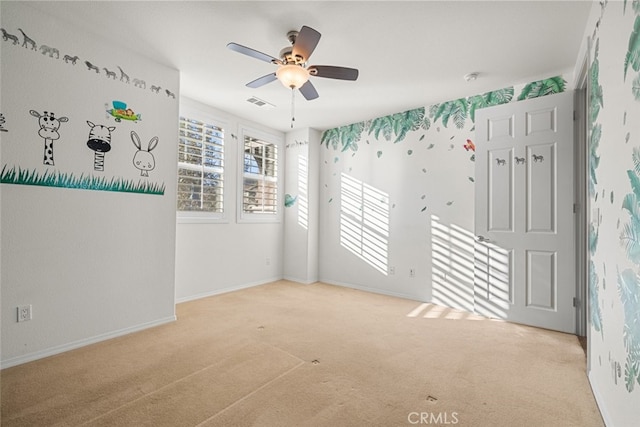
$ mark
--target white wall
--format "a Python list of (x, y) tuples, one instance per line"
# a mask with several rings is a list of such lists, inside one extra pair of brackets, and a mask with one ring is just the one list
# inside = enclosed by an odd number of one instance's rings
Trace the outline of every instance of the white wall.
[(273, 141), (278, 143), (279, 176), (281, 177), (281, 194), (284, 189), (286, 154), (284, 143), (284, 134), (247, 121), (193, 100), (182, 98), (181, 103), (181, 113), (188, 114), (192, 112), (208, 115), (224, 126), (225, 136), (225, 219), (221, 221), (205, 222), (191, 222), (178, 218), (176, 237), (176, 301), (181, 302), (281, 279), (283, 275), (283, 241), (284, 223), (282, 217), (284, 202), (280, 201), (278, 207), (281, 211), (280, 218), (277, 222), (249, 223), (238, 221), (238, 187), (242, 187), (240, 163), (242, 156), (241, 128), (253, 129), (257, 132), (272, 136)]
[(302, 283), (312, 283), (318, 281), (318, 258), (319, 238), (318, 234), (319, 216), (319, 171), (320, 167), (319, 150), (320, 132), (312, 129), (303, 129), (290, 132), (286, 135), (286, 145), (287, 155), (285, 192), (291, 199), (290, 203), (285, 209), (284, 254), (284, 278)]
[[(179, 72), (133, 55), (121, 46), (75, 30), (74, 26), (42, 15), (25, 2), (1, 2), (1, 26), (11, 34), (18, 35), (20, 44), (15, 45), (9, 40), (1, 42), (1, 112), (6, 120), (1, 144), (2, 168), (19, 170), (42, 176), (83, 177), (165, 186), (160, 194), (137, 193), (86, 189), (2, 183), (1, 220), (2, 368), (174, 319), (175, 181)], [(44, 139), (39, 135), (38, 119), (30, 114), (30, 110), (54, 112), (56, 118), (67, 117), (59, 129), (60, 138), (54, 142), (54, 165), (43, 164)], [(94, 152), (87, 147), (89, 128), (87, 121), (113, 127), (110, 152), (106, 153), (104, 171), (94, 170)], [(132, 161), (137, 150), (130, 135), (135, 130), (145, 146), (155, 135), (160, 139), (153, 153), (156, 167), (143, 177)], [(124, 101), (137, 113), (142, 114), (142, 120), (117, 122), (107, 112), (114, 100)], [(16, 310), (20, 305), (33, 305), (33, 320), (17, 323)], [(22, 47), (23, 38), (17, 28), (21, 28), (36, 42), (38, 50)], [(149, 90), (152, 83), (171, 90), (177, 98)], [(130, 75), (131, 83), (121, 80), (117, 64)], [(133, 78), (146, 79), (147, 89), (133, 86)], [(41, 45), (57, 48), (59, 54), (44, 54)], [(80, 57), (75, 65), (62, 59), (67, 54)], [(89, 70), (84, 61), (100, 66), (99, 73)], [(103, 68), (116, 71), (116, 78), (108, 78)]]
[[(591, 232), (589, 237), (590, 269), (589, 294), (589, 379), (607, 427), (638, 425), (640, 400), (640, 265), (636, 239), (640, 228), (640, 188), (637, 184), (640, 143), (640, 129), (637, 119), (640, 115), (640, 95), (637, 91), (640, 80), (638, 69), (639, 50), (637, 29), (640, 24), (640, 8), (631, 2), (608, 1), (601, 4), (594, 2), (591, 16), (585, 32), (585, 38), (591, 38), (589, 83), (591, 96), (589, 155), (590, 171), (593, 177), (588, 208)], [(627, 68), (625, 78), (625, 61), (629, 61)]]

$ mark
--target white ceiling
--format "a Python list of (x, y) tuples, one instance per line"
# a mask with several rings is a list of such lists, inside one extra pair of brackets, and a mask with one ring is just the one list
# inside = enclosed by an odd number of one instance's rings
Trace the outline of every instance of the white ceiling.
[[(290, 131), (291, 91), (276, 81), (257, 89), (245, 88), (246, 83), (275, 70), (275, 66), (229, 50), (225, 44), (232, 41), (276, 57), (287, 44), (286, 33), (306, 25), (320, 31), (322, 38), (308, 63), (318, 65), (335, 65), (358, 68), (361, 73), (357, 81), (351, 82), (311, 77), (320, 97), (308, 102), (299, 93), (295, 94), (296, 128), (310, 127), (322, 130), (546, 77), (560, 71), (571, 72), (575, 63), (592, 1), (520, 1), (162, 1), (119, 2), (114, 1), (32, 2), (33, 6), (116, 43), (121, 34), (124, 46), (181, 72), (181, 94), (230, 113), (282, 131)], [(273, 109), (260, 108), (246, 101), (252, 95), (275, 105)], [(479, 79), (468, 83), (462, 77), (469, 72), (479, 72)]]

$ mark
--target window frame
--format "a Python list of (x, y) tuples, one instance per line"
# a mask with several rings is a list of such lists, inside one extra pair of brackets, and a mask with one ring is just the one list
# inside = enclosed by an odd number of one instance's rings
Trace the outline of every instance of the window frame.
[(222, 198), (223, 207), (221, 212), (180, 211), (177, 206), (178, 188), (178, 171), (180, 167), (179, 154), (179, 141), (177, 141), (176, 154), (176, 160), (177, 164), (176, 173), (176, 217), (177, 223), (229, 223), (229, 199), (231, 190), (229, 188), (229, 176), (230, 172), (229, 163), (229, 140), (231, 136), (231, 132), (228, 125), (228, 122), (207, 109), (205, 105), (198, 105), (185, 99), (181, 99), (180, 104), (178, 122), (178, 136), (180, 129), (180, 117), (201, 121), (214, 126), (221, 128), (223, 132), (223, 158), (222, 175), (223, 187)]
[[(238, 140), (238, 164), (237, 187), (237, 223), (278, 223), (282, 221), (283, 211), (284, 154), (284, 149), (283, 137), (250, 127), (240, 126)], [(254, 213), (244, 211), (244, 181), (245, 175), (244, 168), (245, 138), (248, 137), (254, 138), (274, 145), (276, 149), (276, 162), (275, 166), (276, 172), (276, 196), (275, 213), (266, 213), (262, 212)]]

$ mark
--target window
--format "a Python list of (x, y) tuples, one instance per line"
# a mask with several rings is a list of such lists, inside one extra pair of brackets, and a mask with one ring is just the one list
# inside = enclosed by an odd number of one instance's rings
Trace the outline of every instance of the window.
[(201, 120), (180, 116), (179, 125), (178, 164), (177, 207), (181, 217), (210, 218), (222, 218), (224, 213), (224, 131), (222, 127)]
[(278, 147), (276, 143), (268, 141), (269, 139), (243, 134), (243, 154), (241, 212), (241, 218), (264, 219), (278, 219), (278, 190), (279, 186), (278, 177)]

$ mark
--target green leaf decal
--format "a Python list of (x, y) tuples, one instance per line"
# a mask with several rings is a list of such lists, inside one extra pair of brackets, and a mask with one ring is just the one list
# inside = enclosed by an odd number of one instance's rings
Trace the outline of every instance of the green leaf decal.
[(447, 128), (450, 118), (458, 129), (462, 129), (464, 127), (467, 116), (468, 109), (466, 97), (457, 100), (449, 101), (435, 105), (430, 108), (430, 112), (432, 115), (434, 123), (439, 119), (441, 119), (442, 123)]
[(597, 39), (595, 44), (594, 53), (594, 59), (591, 65), (590, 70), (591, 89), (590, 92), (590, 110), (589, 114), (591, 125), (596, 120), (601, 107), (603, 107), (603, 89), (599, 82), (599, 39)]
[(355, 152), (358, 148), (357, 142), (360, 140), (365, 126), (365, 122), (361, 122), (327, 130), (322, 134), (321, 141), (321, 145), (326, 145), (328, 149), (331, 146), (335, 151), (340, 145), (343, 152), (349, 149)]
[(589, 278), (589, 301), (591, 316), (591, 323), (594, 329), (602, 334), (603, 334), (602, 320), (602, 316), (601, 311), (599, 300), (599, 293), (598, 278), (593, 261), (590, 261), (589, 269), (590, 273)]
[(590, 223), (589, 228), (589, 251), (592, 255), (594, 253), (597, 247), (598, 240), (598, 236), (599, 234), (598, 229), (596, 229), (593, 223)]
[(298, 196), (292, 196), (292, 195), (287, 193), (286, 195), (285, 193), (284, 203), (285, 207), (289, 208), (290, 207), (291, 207), (296, 203)]
[(634, 147), (633, 149), (632, 156), (632, 160), (634, 164), (634, 172), (639, 175), (640, 175), (640, 147)]
[(514, 89), (512, 85), (511, 87), (505, 88), (480, 95), (473, 96), (468, 99), (468, 106), (469, 116), (474, 123), (475, 121), (475, 111), (478, 109), (507, 103), (512, 100), (514, 93)]
[(589, 144), (589, 165), (590, 169), (589, 192), (591, 196), (595, 196), (595, 189), (597, 184), (597, 180), (596, 169), (598, 168), (600, 159), (599, 155), (597, 153), (601, 136), (601, 124), (596, 124), (592, 129)]
[[(410, 131), (415, 131), (422, 128), (428, 130), (430, 126), (430, 119), (426, 116), (424, 107), (419, 108), (374, 119), (370, 122), (368, 129), (368, 134), (373, 133), (377, 140), (381, 134), (388, 142), (391, 138), (393, 134), (396, 136), (394, 143), (402, 141)], [(421, 141), (424, 137), (424, 134), (420, 139)]]
[(377, 152), (376, 154), (379, 159), (382, 155), (382, 151), (377, 151)]
[(354, 151), (357, 151), (357, 143), (360, 139), (364, 128), (364, 122), (360, 122), (345, 126), (339, 128), (340, 136), (340, 140), (342, 147), (343, 152), (350, 148)]
[(640, 385), (640, 284), (638, 280), (638, 275), (632, 269), (626, 269), (622, 273), (618, 272), (618, 292), (623, 308), (624, 317), (623, 336), (623, 340), (627, 353), (627, 357), (625, 365), (625, 384), (628, 392), (632, 392), (636, 381)]
[(518, 99), (518, 100), (531, 99), (552, 94), (564, 92), (567, 82), (560, 76), (549, 78), (529, 83), (524, 87)]
[(638, 74), (634, 80), (632, 84), (632, 93), (636, 101), (640, 101), (640, 74)]
[(626, 81), (627, 72), (630, 65), (634, 71), (640, 71), (640, 16), (636, 16), (634, 27), (629, 39), (628, 48), (627, 52), (625, 56), (624, 65), (624, 78)]
[(630, 354), (628, 354), (627, 359), (625, 363), (625, 385), (628, 392), (633, 392), (635, 382), (638, 382), (640, 385), (640, 363), (632, 358)]
[(321, 140), (321, 145), (325, 144), (328, 149), (330, 145), (335, 149), (337, 149), (340, 138), (339, 128), (334, 128), (325, 131), (322, 135)]
[(632, 170), (628, 170), (627, 173), (628, 177), (629, 177), (634, 194), (639, 201), (640, 199), (640, 177)]
[(368, 133), (369, 135), (373, 132), (376, 139), (379, 139), (381, 132), (383, 136), (389, 142), (393, 128), (393, 121), (392, 116), (388, 116), (380, 117), (373, 120), (371, 122)]

